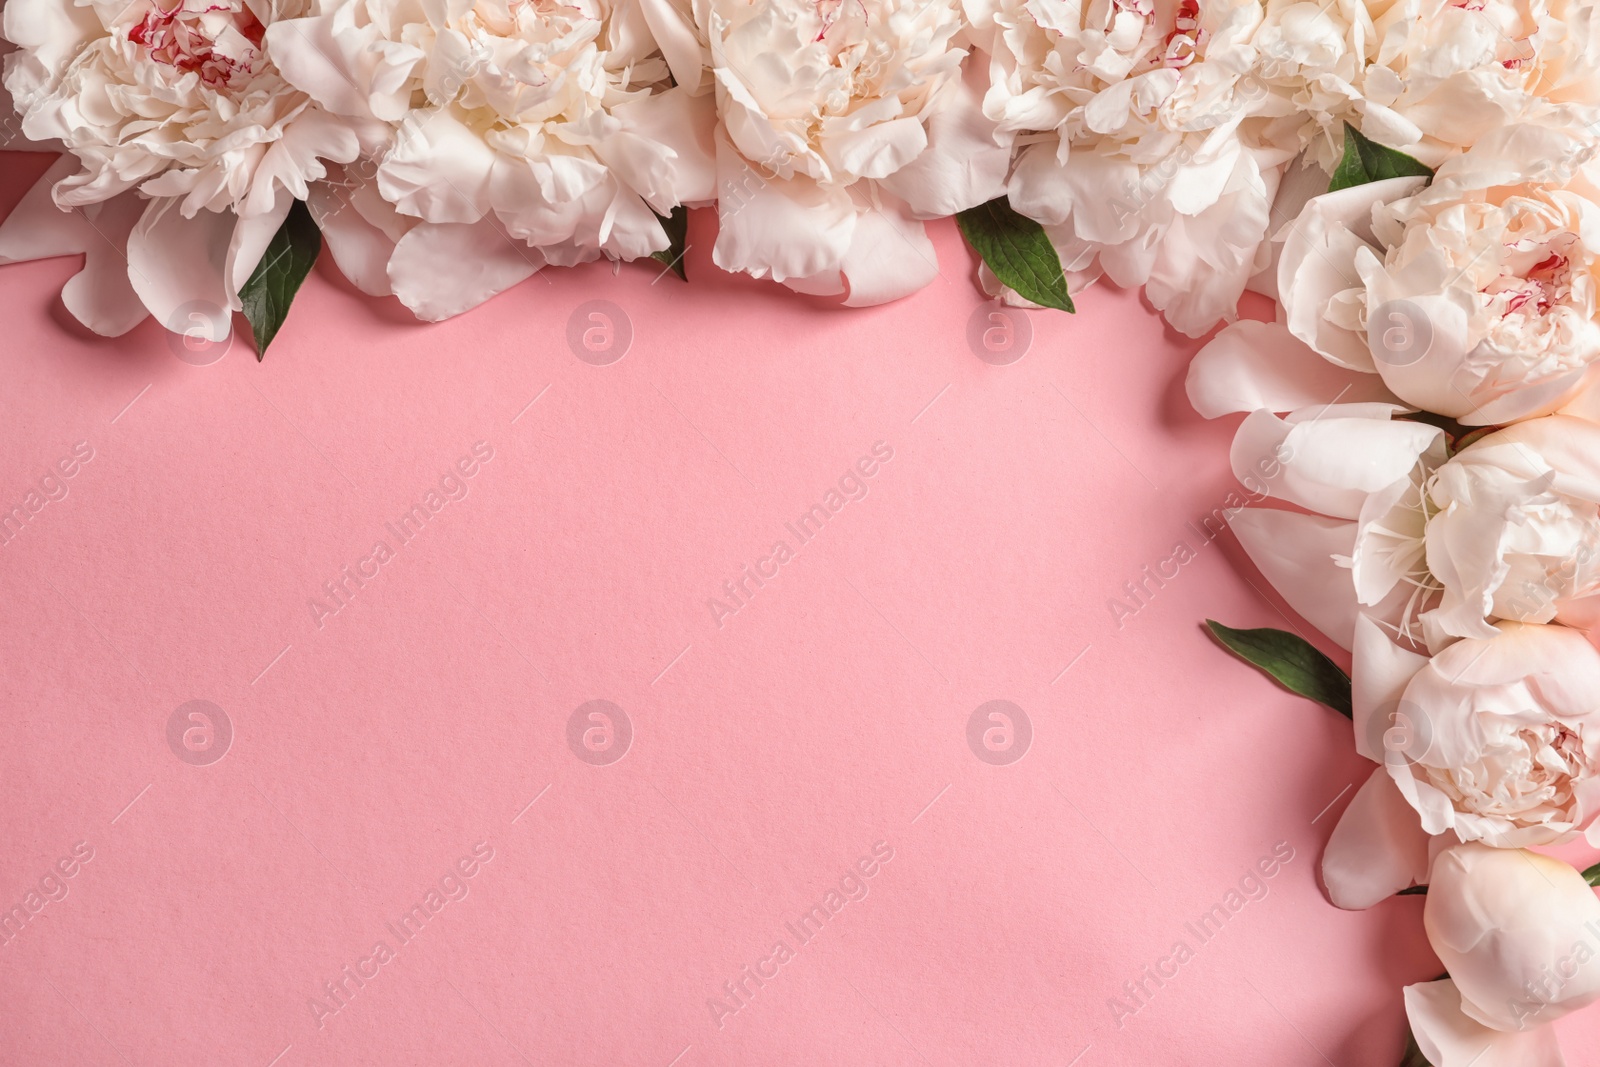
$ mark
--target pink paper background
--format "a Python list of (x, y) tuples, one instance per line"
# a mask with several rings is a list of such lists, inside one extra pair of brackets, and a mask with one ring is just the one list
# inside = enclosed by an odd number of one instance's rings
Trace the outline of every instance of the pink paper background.
[[(1032, 350), (1011, 366), (986, 365), (966, 345), (974, 264), (949, 223), (932, 227), (944, 276), (913, 299), (847, 313), (711, 266), (712, 218), (695, 214), (687, 286), (642, 264), (547, 272), (456, 321), (430, 327), (348, 288), (325, 256), (264, 364), (244, 341), (210, 367), (182, 363), (152, 322), (112, 342), (72, 326), (57, 295), (73, 260), (2, 267), (0, 510), (10, 510), (80, 440), (94, 456), (1, 552), (0, 909), (18, 904), (79, 841), (94, 854), (0, 951), (0, 1063), (26, 1065), (912, 1065), (1393, 1064), (1403, 1042), (1399, 987), (1437, 974), (1413, 899), (1350, 915), (1325, 903), (1314, 874), (1322, 845), (1365, 769), (1340, 718), (1280, 691), (1212, 646), (1199, 621), (1287, 625), (1230, 538), (1205, 547), (1190, 528), (1227, 499), (1230, 427), (1193, 416), (1181, 391), (1190, 342), (1168, 332), (1135, 294), (1094, 288), (1076, 316), (1034, 313)], [(789, 535), (786, 528), (880, 440), (894, 451), (851, 501), (720, 626), (707, 601)], [(590, 299), (612, 300), (633, 324), (631, 350), (608, 367), (582, 363), (566, 345), (568, 316)], [(1003, 767), (979, 761), (966, 740), (972, 710), (994, 698), (1019, 704), (1034, 728), (1025, 757)], [(221, 706), (235, 733), (223, 760), (193, 767), (167, 747), (167, 719), (192, 698)], [(623, 708), (634, 735), (620, 762), (590, 766), (567, 746), (568, 717), (597, 697)], [(494, 454), (408, 544), (385, 530), (481, 440)], [(1281, 841), (1295, 856), (1206, 944), (1187, 929)], [(881, 840), (894, 853), (809, 943), (787, 929)], [(388, 928), (481, 841), (494, 853), (407, 944)], [(1183, 540), (1198, 553), (1120, 628), (1107, 603)], [(308, 603), (381, 539), (394, 556), (319, 628)], [(1118, 1020), (1107, 1003), (1184, 939), (1195, 952), (1135, 1015)], [(383, 940), (394, 957), (320, 1018), (309, 1002)], [(1571, 1061), (1590, 1063), (1600, 1024), (1593, 1014), (1562, 1025)], [(9, 155), (3, 193), (8, 210), (47, 160)], [(775, 974), (737, 1006), (722, 986), (758, 966)]]

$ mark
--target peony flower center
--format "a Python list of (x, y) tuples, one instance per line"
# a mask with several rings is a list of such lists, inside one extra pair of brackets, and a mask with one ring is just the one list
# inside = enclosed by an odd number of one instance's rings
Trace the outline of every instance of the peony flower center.
[(1187, 67), (1197, 58), (1202, 42), (1198, 0), (1182, 0), (1175, 17), (1174, 29), (1167, 36), (1161, 59), (1161, 65), (1173, 69), (1181, 69)]
[[(841, 10), (851, 0), (814, 0), (820, 25), (815, 40), (819, 42), (824, 41), (828, 33), (839, 19)], [(868, 17), (862, 0), (853, 0), (862, 7), (861, 16), (864, 21)]]
[(442, 26), (406, 39), (428, 55), (412, 72), (415, 107), (456, 105), (464, 122), (504, 151), (516, 154), (537, 150), (538, 138), (560, 127), (579, 143), (600, 136), (608, 93), (626, 89), (628, 79), (642, 71), (607, 69), (608, 55), (601, 49), (606, 26), (594, 4), (551, 0), (479, 0)]
[(1529, 826), (1571, 821), (1575, 779), (1584, 774), (1585, 760), (1581, 736), (1565, 724), (1550, 722), (1531, 725), (1485, 716), (1484, 727), (1488, 736), (1479, 758), (1454, 769), (1428, 766), (1426, 771), (1433, 784), (1451, 798), (1458, 810)]
[(1404, 239), (1385, 256), (1391, 270), (1409, 267), (1428, 257), (1442, 257), (1453, 266), (1451, 285), (1475, 296), (1477, 307), (1470, 324), (1477, 341), (1466, 366), (1489, 389), (1517, 389), (1570, 374), (1600, 359), (1600, 288), (1595, 259), (1584, 244), (1582, 221), (1562, 196), (1530, 188), (1496, 201), (1454, 204), (1433, 215), (1424, 214), (1408, 221)]
[[(1441, 509), (1433, 493), (1439, 476), (1426, 459), (1421, 459), (1410, 473), (1409, 485), (1386, 513), (1364, 523), (1351, 558), (1347, 562), (1357, 573), (1357, 586), (1365, 586), (1368, 573), (1391, 576), (1392, 582), (1406, 587), (1406, 599), (1394, 626), (1395, 637), (1417, 649), (1426, 645), (1420, 620), (1423, 614), (1437, 605), (1444, 585), (1430, 570), (1427, 563), (1426, 534), (1429, 522)], [(1384, 581), (1381, 586), (1386, 590), (1394, 586)]]
[(193, 9), (183, 0), (170, 10), (154, 7), (127, 33), (130, 41), (145, 48), (151, 59), (185, 73), (193, 73), (206, 85), (214, 89), (224, 89), (238, 76), (252, 74), (260, 57), (264, 27), (247, 8), (235, 9), (217, 4)]
[(1535, 57), (1530, 37), (1537, 27), (1537, 20), (1525, 0), (1453, 0), (1450, 7), (1475, 14), (1486, 23), (1494, 39), (1495, 59), (1506, 70), (1515, 70), (1531, 62)]
[(1570, 253), (1578, 239), (1574, 233), (1563, 233), (1543, 241), (1513, 241), (1507, 245), (1513, 271), (1492, 280), (1482, 291), (1489, 312), (1501, 316), (1517, 314), (1528, 316), (1546, 314), (1559, 305), (1569, 302), (1573, 292), (1573, 265)]

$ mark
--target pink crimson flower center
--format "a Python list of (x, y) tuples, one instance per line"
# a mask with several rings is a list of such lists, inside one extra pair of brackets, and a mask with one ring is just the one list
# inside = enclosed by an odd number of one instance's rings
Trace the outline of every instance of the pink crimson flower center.
[(264, 27), (247, 8), (232, 12), (223, 26), (240, 43), (248, 43), (240, 55), (232, 55), (221, 44), (214, 17), (219, 12), (230, 12), (227, 6), (213, 5), (193, 10), (181, 2), (169, 11), (154, 6), (128, 34), (129, 40), (145, 48), (152, 59), (186, 73), (195, 73), (203, 84), (218, 90), (226, 88), (236, 76), (254, 73), (254, 65), (261, 55)]

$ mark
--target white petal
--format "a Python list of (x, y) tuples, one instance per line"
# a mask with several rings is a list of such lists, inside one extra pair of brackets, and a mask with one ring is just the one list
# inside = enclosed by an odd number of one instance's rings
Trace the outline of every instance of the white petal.
[(1395, 178), (1340, 190), (1311, 199), (1286, 232), (1279, 262), (1278, 292), (1282, 295), (1284, 318), (1292, 332), (1329, 359), (1357, 370), (1374, 370), (1372, 355), (1365, 338), (1335, 325), (1325, 317), (1328, 301), (1340, 292), (1361, 286), (1362, 280), (1356, 268), (1357, 253), (1371, 246), (1373, 207), (1408, 195), (1423, 183), (1421, 178)]
[(1373, 402), (1398, 403), (1378, 376), (1338, 367), (1313, 351), (1280, 324), (1243, 320), (1225, 328), (1196, 354), (1188, 372), (1187, 389), (1192, 406), (1205, 418), (1260, 409), (1282, 412), (1313, 405), (1340, 402)]
[(476, 223), (489, 209), (490, 179), (498, 154), (474, 131), (448, 110), (432, 112), (412, 111), (397, 133), (397, 144), (377, 170), (379, 191), (401, 211), (433, 223)]
[(470, 309), (531, 276), (544, 264), (537, 251), (514, 243), (486, 220), (473, 224), (421, 223), (399, 240), (388, 268), (394, 294), (422, 320), (440, 321)]
[(1600, 425), (1600, 364), (1591, 368), (1582, 388), (1561, 407), (1561, 413), (1584, 419)]
[(847, 293), (847, 287), (842, 270), (825, 270), (814, 275), (803, 277), (792, 277), (784, 280), (783, 284), (794, 292), (814, 296), (839, 296)]
[(1389, 730), (1409, 728), (1398, 716), (1405, 714), (1399, 705), (1406, 685), (1421, 667), (1427, 663), (1427, 658), (1398, 646), (1378, 623), (1363, 613), (1356, 621), (1354, 632), (1352, 674), (1353, 723), (1357, 753), (1375, 762), (1384, 763), (1386, 758), (1385, 737)]
[[(25, 133), (18, 122), (0, 122), (0, 150), (56, 152), (63, 153), (66, 149), (59, 139), (32, 140)], [(0, 83), (0, 115), (12, 116), (17, 110), (13, 95)], [(7, 61), (5, 57), (16, 50), (18, 46), (0, 37), (0, 67)], [(13, 62), (29, 62), (25, 56)]]
[(183, 218), (176, 199), (151, 200), (131, 233), (128, 246), (128, 267), (131, 284), (149, 311), (163, 325), (181, 332), (197, 319), (206, 322), (206, 341), (219, 342), (226, 340), (231, 331), (230, 311), (237, 300), (228, 278), (229, 255), (237, 220), (231, 212), (200, 211), (192, 218)]
[(939, 275), (936, 252), (922, 222), (913, 217), (907, 205), (893, 196), (881, 193), (876, 207), (865, 209), (858, 214), (850, 247), (843, 260), (842, 270), (851, 292), (844, 304), (855, 307), (870, 306), (902, 298), (926, 286)]
[(695, 26), (676, 6), (667, 0), (638, 0), (639, 6), (661, 52), (668, 64), (677, 86), (688, 93), (696, 93), (700, 87), (704, 59)]
[(355, 134), (345, 122), (321, 111), (309, 110), (283, 128), (282, 135), (267, 147), (256, 169), (248, 196), (239, 209), (242, 216), (272, 212), (283, 194), (302, 200), (308, 197), (308, 183), (319, 180), (327, 174), (326, 161), (342, 164), (354, 161), (359, 151), (359, 143)]
[[(294, 202), (294, 198), (281, 191), (277, 203), (263, 213), (238, 219), (234, 229), (227, 254), (227, 273), (231, 296), (236, 297), (258, 265), (267, 247), (281, 226)], [(235, 311), (241, 306), (236, 298), (233, 302)]]
[(1075, 149), (1055, 180), (1065, 189), (1072, 208), (1073, 225), (1078, 236), (1087, 241), (1113, 245), (1132, 240), (1145, 222), (1138, 210), (1129, 206), (1129, 197), (1136, 205), (1140, 179), (1139, 167), (1127, 160), (1100, 154), (1092, 150)]
[(1011, 135), (1001, 145), (996, 142), (995, 123), (983, 114), (982, 99), (988, 87), (988, 65), (969, 61), (963, 68), (963, 78), (947, 81), (932, 101), (927, 125), (928, 149), (880, 183), (885, 189), (909, 203), (916, 216), (924, 219), (953, 215), (1006, 194), (1006, 181), (1011, 159)]
[(1461, 998), (1453, 981), (1445, 979), (1405, 986), (1404, 999), (1408, 1019), (1419, 1049), (1434, 1067), (1564, 1067), (1565, 1063), (1553, 1028), (1545, 1025), (1522, 1033), (1493, 1030), (1467, 1017), (1461, 1010)]
[[(1063, 225), (1071, 217), (1074, 202), (1073, 189), (1065, 179), (1062, 164), (1058, 161), (1054, 144), (1037, 143), (1022, 147), (1018, 152), (1008, 184), (1009, 203), (1014, 210), (1047, 226)], [(1137, 176), (1137, 168), (1130, 165), (1123, 177), (1130, 182)]]
[(920, 155), (928, 145), (926, 132), (920, 119), (908, 116), (870, 125), (862, 129), (843, 130), (837, 133), (824, 132), (820, 139), (822, 152), (840, 172), (868, 179), (879, 179), (891, 175)]
[(330, 112), (344, 116), (372, 117), (369, 95), (372, 89), (373, 72), (380, 60), (377, 51), (370, 47), (379, 37), (375, 26), (356, 27), (353, 22), (353, 5), (340, 5), (338, 13), (324, 16), (275, 20), (265, 28), (264, 45), (283, 77)]
[(610, 165), (624, 164), (622, 179), (663, 215), (674, 206), (712, 201), (716, 194), (716, 170), (714, 136), (715, 120), (714, 98), (709, 94), (694, 97), (680, 87), (627, 101), (612, 108), (612, 114), (623, 122), (623, 132), (608, 139), (608, 143), (621, 137), (625, 143), (603, 151), (601, 145), (595, 148)]
[(46, 73), (66, 71), (85, 41), (105, 33), (93, 6), (86, 4), (63, 4), (49, 0), (11, 0), (4, 8), (0, 29), (5, 39), (27, 51), (20, 57), (39, 64)]
[(1356, 523), (1274, 509), (1246, 508), (1233, 515), (1228, 521), (1253, 562), (1291, 608), (1344, 649), (1351, 648), (1358, 608), (1349, 570), (1334, 563), (1334, 556), (1348, 556), (1354, 545)]
[(78, 169), (75, 157), (63, 156), (35, 183), (0, 226), (0, 263), (15, 263), (65, 255), (84, 254), (84, 266), (62, 289), (63, 304), (81, 323), (101, 336), (122, 336), (148, 315), (129, 281), (126, 253), (130, 233), (148, 203), (129, 191), (98, 204), (63, 211), (55, 205), (50, 191), (55, 182)]
[[(363, 292), (373, 296), (387, 296), (393, 294), (387, 267), (398, 240), (416, 221), (395, 212), (393, 206), (382, 200), (372, 185), (340, 182), (319, 183), (312, 188), (308, 206), (316, 220), (336, 264), (348, 280)], [(374, 214), (379, 222), (371, 221)]]
[(1380, 405), (1344, 404), (1302, 409), (1281, 420), (1265, 410), (1253, 412), (1239, 428), (1229, 455), (1236, 475), (1246, 487), (1330, 516), (1357, 519), (1368, 496), (1408, 477), (1421, 457), (1440, 438), (1443, 431), (1419, 422), (1383, 418), (1390, 411)]
[(764, 175), (758, 167), (750, 165), (721, 137), (717, 146), (719, 231), (712, 258), (721, 269), (784, 281), (840, 270), (856, 224), (856, 210), (846, 190), (820, 184), (800, 174), (789, 180)]
[(1350, 803), (1330, 837), (1322, 859), (1322, 877), (1331, 903), (1346, 910), (1360, 910), (1373, 906), (1403, 889), (1427, 879), (1429, 858), (1429, 836), (1423, 831), (1416, 812), (1409, 806), (1384, 768), (1375, 768)]

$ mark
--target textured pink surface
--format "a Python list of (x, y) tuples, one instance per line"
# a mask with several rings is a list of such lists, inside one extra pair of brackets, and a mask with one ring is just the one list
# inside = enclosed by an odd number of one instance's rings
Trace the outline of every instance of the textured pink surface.
[[(710, 267), (708, 218), (695, 218), (687, 287), (642, 265), (546, 273), (457, 321), (427, 327), (339, 282), (325, 258), (264, 365), (242, 343), (210, 367), (182, 363), (152, 323), (113, 343), (68, 327), (56, 294), (72, 261), (4, 267), (0, 508), (13, 508), (81, 441), (94, 454), (0, 551), (6, 745), (0, 748), (0, 908), (63, 889), (0, 948), (0, 1062), (28, 1065), (765, 1064), (1391, 1064), (1401, 1044), (1400, 985), (1436, 975), (1414, 898), (1347, 915), (1324, 902), (1314, 873), (1321, 846), (1363, 769), (1341, 719), (1279, 691), (1211, 646), (1198, 621), (1285, 625), (1228, 538), (1207, 546), (1193, 531), (1228, 496), (1227, 427), (1189, 413), (1180, 384), (1191, 344), (1166, 332), (1133, 294), (1093, 290), (1075, 318), (1035, 313), (1032, 351), (1011, 366), (986, 365), (967, 346), (972, 264), (950, 224), (935, 227), (944, 278), (910, 301), (844, 313)], [(607, 367), (579, 361), (565, 342), (569, 315), (591, 299), (612, 300), (632, 321), (631, 350)], [(201, 767), (179, 760), (166, 740), (173, 709), (198, 698), (224, 709), (234, 733), (224, 759)], [(973, 710), (994, 698), (1016, 702), (1033, 726), (1026, 756), (1005, 766), (980, 760), (966, 739)], [(632, 726), (631, 748), (609, 766), (581, 761), (567, 739), (572, 712), (594, 698), (615, 702)], [(1276, 847), (1292, 857), (1206, 942), (1190, 927)], [(883, 461), (808, 543), (786, 529), (876, 447)], [(1181, 542), (1195, 551), (1144, 607), (1118, 621), (1107, 604)], [(388, 529), (462, 459), (473, 472), (407, 542)], [(733, 614), (707, 605), (758, 565), (770, 574)], [(402, 943), (395, 925), (443, 883), (423, 930)], [(342, 608), (322, 589), (348, 569), (372, 574)], [(1600, 1031), (1588, 1018), (1562, 1026), (1575, 1064)], [(6, 208), (44, 160), (11, 158)], [(1143, 978), (1149, 998), (1119, 1019), (1107, 1001)], [(809, 942), (793, 926), (810, 907), (839, 906)]]

